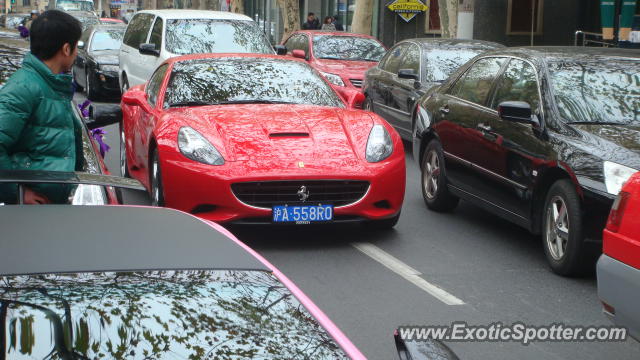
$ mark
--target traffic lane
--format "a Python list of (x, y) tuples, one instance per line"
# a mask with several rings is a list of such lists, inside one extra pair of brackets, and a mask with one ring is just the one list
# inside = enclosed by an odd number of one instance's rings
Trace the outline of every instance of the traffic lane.
[[(509, 324), (519, 321), (534, 325), (549, 325), (560, 322), (570, 325), (611, 325), (602, 313), (597, 297), (595, 276), (573, 279), (556, 276), (548, 269), (539, 237), (532, 235), (523, 229), (464, 202), (452, 214), (442, 214), (429, 211), (424, 204), (420, 190), (420, 170), (407, 154), (407, 191), (402, 215), (395, 230), (377, 233), (353, 229), (333, 229), (305, 231), (236, 230), (236, 234), (286, 273), (321, 307), (367, 356), (373, 359), (393, 358), (392, 329), (399, 325), (448, 325), (455, 321), (489, 325), (498, 321)], [(515, 343), (449, 343), (464, 358), (493, 358), (544, 359), (570, 358), (597, 359), (607, 356), (623, 359), (636, 359), (640, 346), (632, 339), (622, 343), (539, 343), (526, 346)], [(447, 306), (354, 248), (352, 242), (372, 243), (422, 273), (421, 277), (462, 299), (466, 305)]]
[[(556, 276), (548, 270), (539, 240), (522, 229), (463, 202), (453, 214), (438, 214), (426, 209), (420, 193), (419, 170), (407, 154), (407, 192), (402, 216), (394, 230), (383, 232), (363, 231), (358, 227), (317, 230), (309, 230), (231, 229), (238, 237), (257, 250), (301, 287), (334, 321), (370, 359), (396, 359), (392, 333), (396, 326), (409, 324), (426, 325), (447, 325), (456, 320), (476, 324), (489, 324), (496, 321), (508, 323), (519, 321), (540, 325), (561, 321), (570, 324), (609, 324), (601, 313), (593, 277), (582, 279), (567, 279)], [(493, 358), (548, 359), (575, 357), (587, 359), (598, 359), (609, 354), (620, 359), (637, 358), (639, 346), (631, 340), (626, 343), (543, 343), (524, 346), (514, 343), (452, 343), (448, 344), (463, 358), (489, 359)], [(374, 244), (420, 271), (423, 277), (461, 298), (467, 304), (449, 307), (354, 248), (353, 242)], [(118, 125), (107, 126), (106, 141), (112, 148), (104, 160), (112, 173), (119, 174), (119, 148)], [(148, 195), (137, 192), (125, 192), (125, 203), (149, 204)]]

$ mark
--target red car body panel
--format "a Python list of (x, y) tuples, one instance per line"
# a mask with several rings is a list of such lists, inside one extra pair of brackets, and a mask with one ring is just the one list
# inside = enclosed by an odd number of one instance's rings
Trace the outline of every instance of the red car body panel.
[(123, 20), (112, 18), (100, 18), (100, 23), (105, 24), (125, 24)]
[[(289, 36), (301, 33), (308, 35), (309, 41), (309, 54), (307, 54), (309, 58), (308, 63), (314, 68), (319, 71), (336, 74), (340, 76), (345, 86), (340, 86), (330, 83), (332, 87), (343, 99), (347, 100), (351, 98), (354, 92), (362, 92), (362, 85), (355, 87), (351, 80), (358, 80), (361, 85), (364, 81), (366, 71), (377, 64), (377, 62), (367, 61), (357, 61), (324, 59), (319, 59), (314, 56), (313, 49), (313, 36), (351, 36), (372, 39), (380, 43), (383, 47), (385, 46), (374, 37), (368, 35), (342, 32), (312, 31), (296, 31)], [(282, 44), (286, 43), (288, 37)]]
[(622, 218), (617, 233), (605, 228), (603, 235), (603, 253), (636, 269), (640, 269), (640, 173), (635, 173), (625, 184), (622, 191), (630, 194), (624, 207), (624, 214)]
[[(247, 218), (270, 218), (272, 209), (260, 208), (245, 204), (236, 198), (231, 189), (233, 183), (249, 181), (306, 180), (364, 180), (370, 183), (368, 192), (361, 200), (352, 204), (335, 208), (334, 216), (348, 215), (373, 220), (391, 218), (399, 213), (403, 202), (405, 185), (405, 164), (403, 143), (397, 132), (381, 118), (372, 113), (356, 110), (306, 105), (276, 104), (246, 104), (169, 108), (144, 109), (122, 103), (127, 160), (131, 175), (150, 189), (149, 164), (150, 146), (158, 146), (165, 202), (167, 206), (191, 213), (200, 206), (216, 207), (210, 211), (196, 213), (199, 217), (216, 222), (227, 222)], [(178, 131), (182, 126), (189, 126), (202, 134), (220, 153), (225, 160), (224, 165), (212, 166), (188, 159), (179, 151), (177, 143)], [(376, 123), (384, 126), (393, 139), (394, 151), (387, 159), (377, 163), (368, 163), (365, 157), (366, 146), (370, 130)], [(168, 64), (191, 59), (214, 57), (253, 57), (283, 59), (282, 57), (267, 55), (190, 55), (167, 60)], [(164, 94), (169, 80), (165, 79), (159, 93)], [(387, 200), (389, 206), (381, 207), (373, 204)], [(156, 104), (163, 104), (162, 94)], [(143, 89), (141, 84), (130, 91)], [(303, 132), (309, 136), (295, 136)]]

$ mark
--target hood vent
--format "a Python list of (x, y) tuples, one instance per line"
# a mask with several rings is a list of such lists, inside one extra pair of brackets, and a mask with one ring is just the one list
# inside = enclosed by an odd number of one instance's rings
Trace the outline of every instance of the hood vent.
[(309, 133), (305, 132), (279, 132), (277, 133), (273, 133), (269, 134), (269, 137), (274, 138), (293, 137), (299, 138), (300, 137), (309, 137)]

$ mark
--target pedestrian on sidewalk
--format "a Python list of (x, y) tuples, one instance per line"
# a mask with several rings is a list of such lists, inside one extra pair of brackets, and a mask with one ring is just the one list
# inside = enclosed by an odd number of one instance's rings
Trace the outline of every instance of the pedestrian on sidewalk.
[[(69, 14), (56, 10), (48, 10), (34, 20), (31, 26), (30, 52), (26, 54), (21, 68), (10, 77), (0, 91), (0, 170), (22, 170), (75, 171), (83, 168), (82, 125), (74, 114), (73, 103), (72, 77), (69, 73), (77, 54), (77, 44), (81, 36), (82, 29), (79, 21)], [(24, 197), (25, 203), (33, 204), (52, 203), (67, 203), (72, 187), (54, 184), (35, 184), (25, 189)], [(13, 184), (0, 185), (0, 202), (15, 203), (17, 196), (17, 185)]]
[(302, 25), (302, 29), (305, 30), (313, 30), (320, 29), (320, 27), (319, 20), (316, 18), (314, 13), (310, 12), (307, 17), (307, 21)]
[(336, 31), (336, 28), (333, 22), (333, 18), (330, 16), (325, 17), (325, 18), (321, 28), (322, 30), (335, 31)]

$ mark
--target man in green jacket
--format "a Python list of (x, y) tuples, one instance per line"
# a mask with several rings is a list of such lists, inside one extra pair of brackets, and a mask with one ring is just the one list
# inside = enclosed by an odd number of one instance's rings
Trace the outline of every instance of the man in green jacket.
[[(80, 22), (69, 14), (55, 10), (48, 10), (34, 20), (30, 32), (31, 39), (30, 52), (26, 54), (21, 68), (12, 75), (0, 91), (0, 170), (31, 170), (70, 171), (81, 170), (83, 165), (81, 125), (74, 114), (72, 78), (69, 74), (72, 65), (77, 55), (77, 44), (82, 32)], [(38, 184), (25, 189), (25, 203), (35, 204), (42, 203), (66, 203), (71, 189), (67, 186), (48, 184)], [(17, 184), (0, 185), (0, 202), (15, 202), (17, 195)]]

